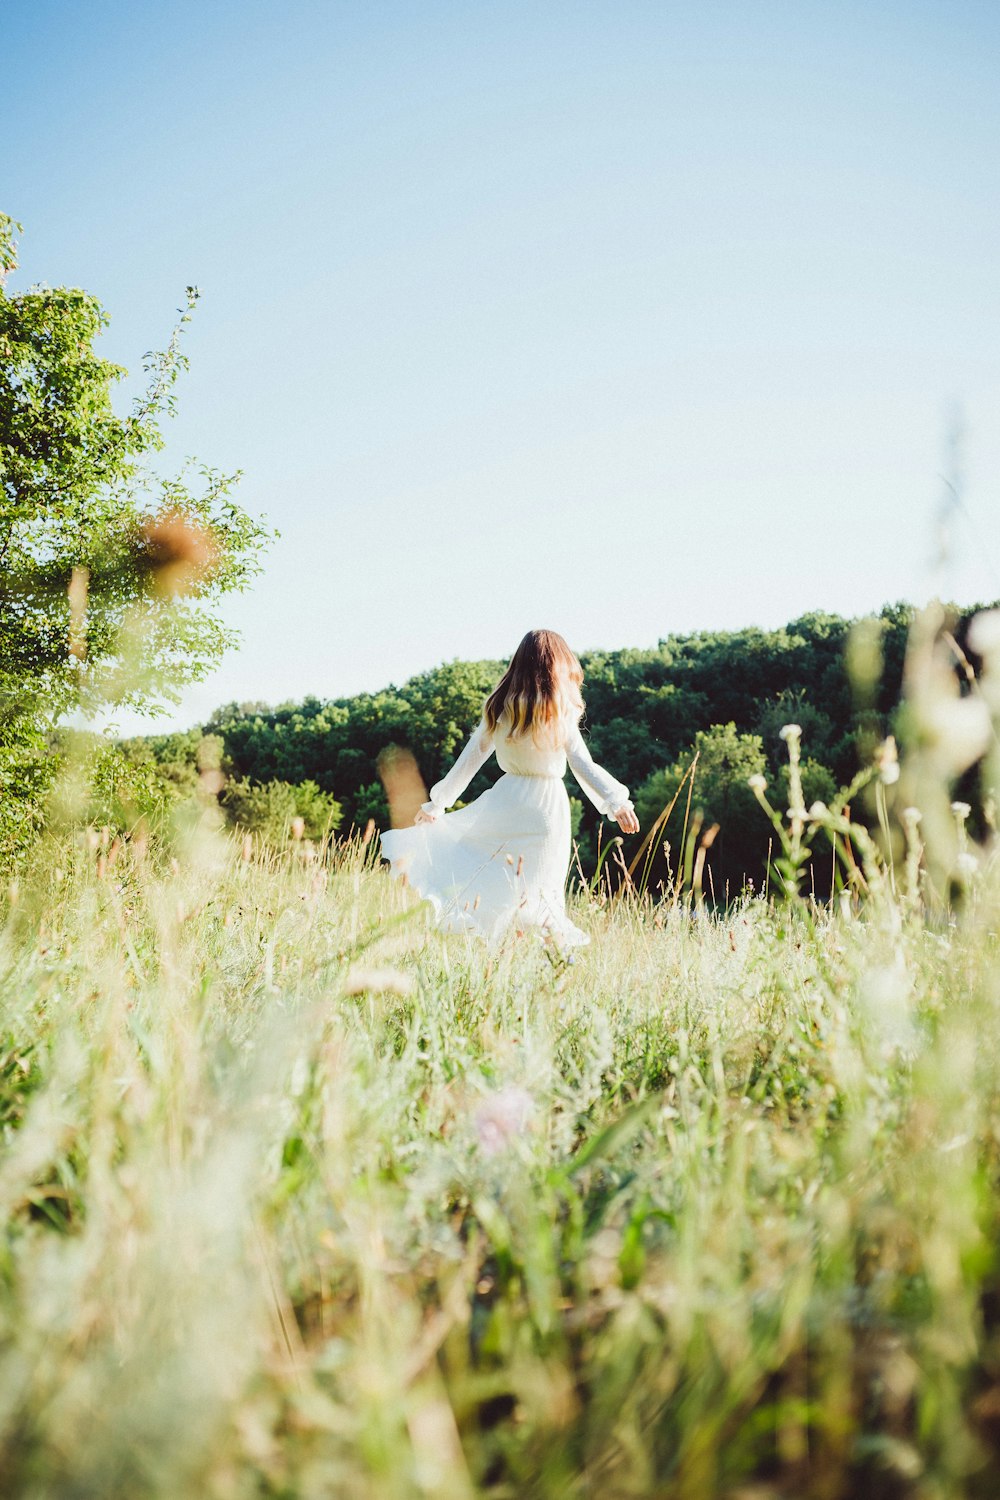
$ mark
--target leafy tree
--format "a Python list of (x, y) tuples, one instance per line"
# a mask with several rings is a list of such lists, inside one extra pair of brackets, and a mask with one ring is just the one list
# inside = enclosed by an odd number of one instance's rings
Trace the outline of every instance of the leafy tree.
[(787, 761), (786, 749), (781, 737), (781, 729), (788, 723), (798, 723), (802, 730), (803, 743), (817, 760), (827, 762), (833, 750), (837, 737), (834, 725), (826, 712), (810, 700), (805, 688), (785, 689), (763, 706), (754, 728), (761, 737), (768, 765), (777, 772)]
[(381, 782), (375, 781), (361, 787), (353, 798), (353, 826), (363, 829), (370, 820), (383, 830), (389, 826), (389, 807)]
[[(254, 574), (266, 532), (231, 499), (238, 476), (201, 468), (196, 493), (182, 477), (158, 478), (148, 466), (149, 456), (164, 445), (159, 423), (173, 411), (175, 379), (187, 364), (179, 343), (199, 293), (188, 287), (186, 303), (166, 351), (145, 356), (148, 386), (125, 417), (115, 413), (111, 397), (125, 370), (99, 357), (93, 346), (109, 319), (96, 298), (81, 289), (37, 286), (9, 295), (0, 282), (0, 797), (8, 811), (0, 826), (0, 850), (24, 843), (39, 815), (41, 795), (52, 772), (46, 738), (69, 709), (128, 705), (154, 707), (206, 673), (232, 639), (210, 607), (226, 591), (243, 588)], [(16, 223), (0, 214), (0, 268), (5, 276), (16, 266)]]
[(260, 785), (241, 780), (232, 780), (225, 786), (219, 801), (230, 820), (238, 826), (258, 834), (268, 842), (278, 845), (284, 844), (294, 830), (296, 821), (301, 819), (300, 831), (303, 837), (321, 840), (340, 826), (342, 814), (339, 804), (310, 780), (294, 786), (277, 780)]
[[(765, 759), (760, 735), (740, 734), (732, 722), (697, 732), (693, 745), (670, 766), (652, 775), (636, 790), (635, 805), (641, 825), (647, 830), (675, 796), (692, 762), (697, 758), (691, 797), (691, 811), (700, 815), (703, 826), (720, 825), (708, 859), (719, 896), (727, 883), (740, 887), (747, 873), (756, 873), (760, 862), (762, 816), (754, 796), (747, 783), (750, 776), (764, 773)], [(677, 857), (687, 801), (686, 788), (680, 795), (663, 836), (674, 843)]]
[(161, 784), (168, 804), (190, 798), (198, 792), (203, 770), (229, 771), (222, 736), (204, 733), (197, 728), (164, 736), (147, 736), (121, 741), (122, 752), (137, 764), (148, 765)]

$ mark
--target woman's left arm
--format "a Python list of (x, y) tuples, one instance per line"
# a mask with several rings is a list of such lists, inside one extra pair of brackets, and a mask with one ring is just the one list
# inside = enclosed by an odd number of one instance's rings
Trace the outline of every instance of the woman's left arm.
[(627, 788), (594, 762), (576, 724), (567, 733), (566, 754), (571, 771), (585, 793), (601, 814), (615, 819), (624, 832), (638, 832), (639, 826)]

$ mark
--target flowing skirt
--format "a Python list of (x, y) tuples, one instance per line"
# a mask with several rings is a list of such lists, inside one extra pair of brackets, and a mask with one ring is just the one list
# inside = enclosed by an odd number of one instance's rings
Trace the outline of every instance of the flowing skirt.
[(381, 834), (381, 847), (394, 875), (402, 877), (422, 897), (432, 902), (438, 925), (448, 931), (475, 932), (496, 943), (512, 925), (519, 931), (537, 927), (562, 947), (580, 946), (590, 941), (566, 916), (564, 891), (571, 849), (569, 800), (561, 778), (506, 774), (470, 805), (426, 823)]

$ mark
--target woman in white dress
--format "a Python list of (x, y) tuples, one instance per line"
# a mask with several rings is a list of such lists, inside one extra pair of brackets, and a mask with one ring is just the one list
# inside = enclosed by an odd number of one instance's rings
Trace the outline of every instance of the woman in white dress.
[[(590, 941), (566, 916), (564, 891), (571, 849), (569, 800), (563, 782), (567, 764), (591, 802), (627, 834), (640, 828), (626, 788), (593, 762), (580, 733), (582, 667), (561, 636), (543, 629), (526, 634), (484, 709), (482, 719), (449, 772), (434, 787), (411, 827), (381, 834), (382, 850), (393, 870), (434, 907), (438, 925), (449, 931), (476, 931), (495, 943), (512, 925), (518, 933), (534, 927), (563, 948)], [(445, 814), (493, 752), (505, 774), (470, 806)]]

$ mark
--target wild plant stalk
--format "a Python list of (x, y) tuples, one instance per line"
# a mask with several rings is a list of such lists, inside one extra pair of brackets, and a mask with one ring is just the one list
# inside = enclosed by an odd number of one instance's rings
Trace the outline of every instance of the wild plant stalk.
[[(292, 839), (285, 853), (223, 834), (207, 814), (166, 845), (87, 829), (51, 837), (3, 899), (0, 935), (0, 1196), (5, 1224), (0, 1272), (0, 1460), (10, 1496), (142, 1496), (563, 1497), (761, 1495), (993, 1495), (998, 1483), (997, 1170), (1000, 1135), (1000, 882), (995, 854), (972, 841), (964, 813), (928, 864), (918, 822), (885, 761), (879, 770), (895, 864), (848, 812), (862, 787), (829, 806), (773, 811), (779, 901), (743, 896), (718, 915), (694, 898), (698, 834), (685, 838), (677, 887), (654, 903), (641, 885), (575, 895), (576, 917), (594, 941), (575, 963), (523, 939), (494, 952), (431, 931), (425, 911), (380, 872), (371, 832), (323, 846)], [(833, 846), (844, 898), (822, 908), (801, 892), (811, 851)], [(947, 917), (929, 870), (953, 872)]]

